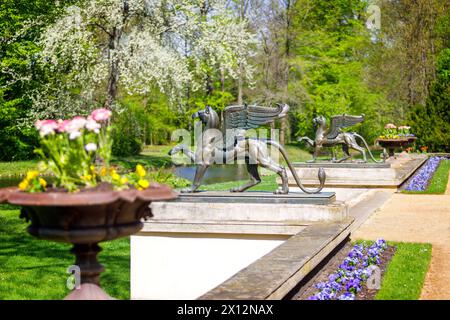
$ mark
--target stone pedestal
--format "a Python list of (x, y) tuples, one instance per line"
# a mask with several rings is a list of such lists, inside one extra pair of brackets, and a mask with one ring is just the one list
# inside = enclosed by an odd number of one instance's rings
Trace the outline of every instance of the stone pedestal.
[[(426, 157), (422, 156), (409, 156), (407, 157), (399, 157), (396, 159), (391, 159), (385, 164), (354, 164), (350, 163), (334, 164), (322, 164), (318, 163), (312, 164), (297, 164), (296, 168), (297, 172), (303, 183), (307, 186), (318, 185), (317, 176), (319, 167), (323, 167), (326, 173), (327, 177), (325, 185), (329, 187), (370, 188), (397, 188), (402, 184), (426, 161)], [(289, 172), (289, 186), (296, 186), (295, 180)]]
[(281, 197), (268, 193), (254, 193), (238, 194), (206, 192), (194, 195), (181, 196), (177, 201), (167, 202), (156, 202), (151, 205), (153, 217), (146, 222), (141, 232), (131, 238), (131, 299), (197, 299), (264, 256), (268, 254), (295, 235), (300, 234), (310, 226), (323, 223), (333, 225), (348, 220), (348, 206), (340, 201), (335, 201), (335, 193), (326, 193), (310, 197), (300, 193)]

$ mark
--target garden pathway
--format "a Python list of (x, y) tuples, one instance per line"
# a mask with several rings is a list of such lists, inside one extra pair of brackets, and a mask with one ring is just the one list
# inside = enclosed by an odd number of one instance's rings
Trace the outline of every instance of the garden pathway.
[(358, 229), (352, 235), (352, 239), (359, 239), (374, 240), (380, 238), (390, 241), (431, 243), (433, 247), (430, 269), (427, 275), (420, 299), (450, 299), (450, 195), (409, 195), (396, 193)]

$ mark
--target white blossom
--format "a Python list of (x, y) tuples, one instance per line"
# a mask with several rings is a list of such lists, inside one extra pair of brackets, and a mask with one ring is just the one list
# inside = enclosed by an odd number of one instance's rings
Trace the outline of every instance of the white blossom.
[(247, 62), (256, 39), (247, 29), (247, 23), (237, 18), (226, 9), (226, 0), (208, 0), (209, 9), (205, 17), (200, 10), (205, 0), (93, 0), (84, 2), (81, 7), (68, 7), (66, 13), (44, 31), (39, 44), (42, 46), (41, 61), (55, 74), (65, 75), (55, 83), (51, 83), (30, 93), (33, 104), (33, 116), (40, 117), (58, 117), (76, 114), (105, 96), (106, 87), (113, 68), (117, 75), (120, 89), (129, 94), (148, 94), (155, 86), (175, 101), (188, 85), (193, 91), (203, 86), (208, 70), (220, 70), (227, 77), (236, 79), (240, 72), (244, 71), (244, 76), (251, 82), (253, 69)]

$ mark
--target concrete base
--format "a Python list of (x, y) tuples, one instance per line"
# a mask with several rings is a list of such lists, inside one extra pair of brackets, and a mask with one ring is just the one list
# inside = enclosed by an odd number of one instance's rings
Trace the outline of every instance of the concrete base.
[(187, 222), (205, 224), (212, 224), (216, 223), (223, 224), (233, 222), (233, 225), (240, 224), (244, 224), (273, 223), (289, 225), (307, 222), (341, 221), (348, 216), (347, 206), (343, 203), (338, 201), (325, 205), (289, 203), (267, 202), (260, 199), (259, 203), (253, 200), (245, 203), (238, 201), (236, 204), (228, 201), (222, 202), (218, 201), (183, 201), (183, 197), (182, 200), (170, 202), (156, 202), (152, 203), (151, 208), (154, 215), (152, 222), (152, 226), (168, 223), (173, 227), (173, 222), (183, 224)]
[(279, 204), (297, 204), (301, 205), (306, 204), (310, 204), (325, 205), (333, 203), (336, 199), (335, 192), (322, 192), (318, 194), (307, 194), (300, 191), (289, 192), (289, 194), (276, 194), (269, 192), (248, 191), (244, 192), (235, 193), (223, 191), (203, 191), (195, 193), (191, 193), (181, 194), (178, 199), (174, 200), (176, 202), (215, 203), (231, 203), (235, 204), (239, 203), (246, 204), (252, 203)]
[(388, 168), (392, 167), (390, 162), (377, 163), (373, 163), (367, 162), (369, 163), (359, 162), (345, 162), (341, 163), (323, 162), (308, 163), (302, 162), (295, 162), (297, 163), (293, 163), (294, 167), (301, 168), (321, 168), (319, 167), (326, 168), (358, 168), (362, 169), (367, 168)]
[[(327, 176), (326, 185), (328, 187), (373, 188), (397, 188), (402, 184), (426, 161), (427, 157), (419, 155), (410, 156), (404, 154), (403, 156), (389, 160), (390, 167), (385, 167), (367, 166), (363, 167), (359, 166), (323, 166)], [(304, 184), (308, 186), (314, 186), (318, 184), (317, 176), (318, 172), (318, 163), (313, 166), (301, 166), (296, 168), (298, 174)], [(289, 185), (296, 186), (295, 180), (293, 178), (291, 173), (289, 173)]]
[(161, 233), (143, 232), (131, 238), (131, 299), (166, 300), (194, 300), (220, 284), (247, 266), (274, 249), (287, 240), (288, 236), (266, 235), (230, 235), (209, 233), (206, 229), (204, 234), (183, 233), (179, 232)]
[[(196, 203), (193, 199), (168, 202), (154, 202), (151, 206), (153, 217), (145, 223), (141, 232), (131, 238), (131, 299), (197, 299), (284, 243), (293, 236), (300, 234), (310, 226), (324, 223), (328, 225), (340, 225), (348, 220), (348, 207), (346, 203), (338, 201), (325, 205), (304, 204), (293, 195), (284, 197), (287, 203), (246, 201), (237, 199), (237, 203), (215, 199), (205, 199), (205, 194)], [(325, 193), (314, 198), (335, 199), (335, 193)], [(225, 192), (220, 195), (230, 195)]]

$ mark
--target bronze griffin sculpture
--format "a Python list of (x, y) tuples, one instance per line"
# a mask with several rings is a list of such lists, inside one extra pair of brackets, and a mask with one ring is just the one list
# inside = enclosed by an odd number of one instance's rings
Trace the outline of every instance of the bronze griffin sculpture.
[[(261, 180), (258, 171), (258, 166), (268, 169), (278, 174), (282, 180), (281, 188), (274, 192), (278, 194), (289, 194), (287, 171), (285, 167), (281, 166), (270, 157), (267, 147), (269, 145), (278, 149), (285, 160), (297, 184), (302, 191), (309, 194), (318, 193), (323, 189), (326, 177), (324, 170), (320, 167), (318, 175), (320, 185), (317, 189), (311, 190), (305, 188), (299, 178), (283, 147), (276, 141), (263, 139), (249, 138), (245, 136), (246, 131), (272, 122), (287, 115), (289, 105), (279, 105), (275, 108), (264, 107), (253, 105), (238, 105), (225, 108), (224, 113), (225, 124), (222, 128), (218, 114), (210, 107), (195, 113), (192, 118), (200, 118), (203, 128), (202, 135), (197, 141), (195, 154), (185, 145), (181, 144), (173, 148), (169, 153), (171, 156), (181, 151), (197, 165), (195, 177), (191, 187), (181, 191), (190, 193), (197, 192), (203, 178), (209, 166), (219, 163), (233, 163), (237, 159), (245, 159), (247, 170), (251, 179), (243, 185), (232, 189), (231, 192), (243, 192), (259, 184)], [(229, 134), (230, 130), (234, 132), (231, 146), (225, 148), (223, 139), (224, 133)]]
[[(383, 161), (377, 161), (372, 154), (366, 141), (362, 136), (354, 132), (343, 132), (341, 129), (353, 126), (364, 121), (365, 117), (364, 115), (357, 116), (345, 115), (332, 116), (331, 120), (331, 124), (329, 128), (327, 128), (327, 122), (325, 116), (319, 116), (313, 119), (314, 126), (317, 126), (315, 141), (307, 137), (302, 137), (297, 140), (300, 142), (304, 140), (314, 149), (313, 159), (307, 162), (316, 162), (318, 155), (319, 157), (320, 150), (324, 147), (333, 147), (341, 145), (344, 153), (344, 157), (340, 159), (336, 159), (334, 152), (332, 162), (339, 163), (351, 158), (350, 149), (358, 150), (363, 155), (363, 162), (367, 162), (366, 149), (374, 162), (378, 163)], [(359, 138), (364, 144), (365, 148), (358, 145), (356, 139)]]

